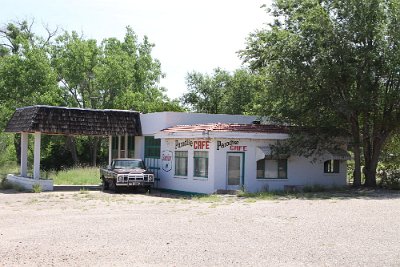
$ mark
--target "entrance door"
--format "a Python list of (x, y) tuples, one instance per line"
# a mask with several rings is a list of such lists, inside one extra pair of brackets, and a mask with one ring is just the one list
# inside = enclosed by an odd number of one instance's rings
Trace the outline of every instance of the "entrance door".
[(243, 183), (243, 153), (227, 153), (227, 190), (240, 190)]

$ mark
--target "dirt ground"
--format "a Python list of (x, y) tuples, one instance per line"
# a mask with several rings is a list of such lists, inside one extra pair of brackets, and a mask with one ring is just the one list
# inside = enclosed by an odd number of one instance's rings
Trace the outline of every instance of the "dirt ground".
[(191, 199), (177, 198), (155, 192), (150, 195), (142, 194), (117, 194), (89, 191), (35, 193), (16, 193), (12, 191), (0, 191), (0, 266), (228, 266), (400, 266), (400, 194), (383, 194), (352, 197), (330, 197), (326, 199), (291, 199), (257, 200), (226, 196)]

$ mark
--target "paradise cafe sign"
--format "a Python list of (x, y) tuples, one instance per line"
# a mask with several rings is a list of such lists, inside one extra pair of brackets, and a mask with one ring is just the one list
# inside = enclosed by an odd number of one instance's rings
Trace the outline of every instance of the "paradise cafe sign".
[[(183, 148), (189, 146), (194, 148), (192, 149), (195, 149), (208, 150), (210, 146), (210, 141), (206, 140), (191, 140), (187, 139), (182, 141), (180, 140), (175, 140), (175, 149), (178, 149)], [(247, 151), (247, 146), (240, 145), (240, 141), (238, 140), (233, 140), (225, 141), (217, 140), (216, 143), (217, 146), (217, 150), (226, 149), (230, 151), (243, 151), (243, 152)]]

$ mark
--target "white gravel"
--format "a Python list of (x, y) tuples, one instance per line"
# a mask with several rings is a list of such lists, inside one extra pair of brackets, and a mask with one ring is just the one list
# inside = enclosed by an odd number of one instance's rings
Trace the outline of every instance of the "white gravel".
[(0, 190), (0, 266), (187, 266), (394, 266), (400, 266), (400, 195), (383, 195), (372, 197), (336, 198), (313, 200), (285, 199), (256, 201), (225, 196), (213, 201), (179, 199), (155, 195), (125, 194), (119, 195), (94, 191), (83, 192), (15, 193)]

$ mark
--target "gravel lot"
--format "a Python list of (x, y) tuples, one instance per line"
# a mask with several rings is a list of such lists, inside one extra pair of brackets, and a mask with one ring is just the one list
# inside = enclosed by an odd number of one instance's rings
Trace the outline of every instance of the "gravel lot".
[(289, 199), (267, 200), (242, 199), (232, 196), (219, 196), (214, 198), (196, 199), (173, 198), (156, 192), (151, 195), (131, 194), (114, 194), (95, 191), (34, 193), (15, 193), (11, 191), (0, 191), (0, 266), (187, 266), (350, 266), (400, 266), (400, 195), (383, 193), (356, 197), (331, 197), (327, 199)]

